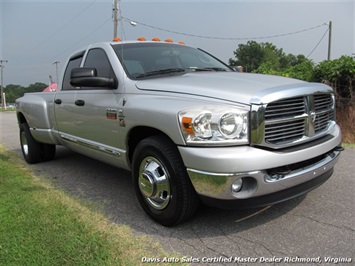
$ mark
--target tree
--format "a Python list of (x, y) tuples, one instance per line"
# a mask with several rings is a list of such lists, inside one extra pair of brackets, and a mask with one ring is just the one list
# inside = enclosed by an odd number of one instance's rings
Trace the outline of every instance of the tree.
[(12, 103), (14, 102), (16, 98), (21, 97), (18, 95), (23, 95), (25, 90), (25, 88), (19, 85), (16, 85), (10, 84), (5, 87), (4, 86), (4, 90), (6, 97), (7, 104), (8, 103)]
[(277, 75), (292, 78), (298, 79), (306, 81), (313, 81), (313, 76), (314, 64), (311, 60), (307, 59), (305, 60), (299, 62), (301, 63), (297, 63), (293, 65), (288, 66), (287, 68), (283, 69), (275, 70), (274, 65), (269, 62), (262, 63), (261, 66), (254, 72), (258, 73), (265, 74)]
[(234, 54), (237, 60), (231, 59), (229, 61), (230, 65), (240, 65), (244, 67), (247, 72), (253, 72), (257, 73), (277, 75), (299, 79), (307, 81), (312, 81), (313, 77), (313, 73), (314, 63), (303, 55), (296, 55), (284, 53), (283, 49), (278, 48), (273, 44), (268, 42), (264, 43), (258, 43), (254, 41), (248, 41), (247, 44), (240, 44)]
[(273, 44), (268, 42), (264, 43), (259, 43), (255, 41), (248, 41), (247, 44), (239, 44), (237, 50), (233, 52), (236, 59), (229, 59), (229, 64), (232, 66), (243, 66), (246, 72), (252, 72), (263, 73), (265, 68), (271, 68), (271, 71), (282, 71), (292, 66), (294, 66), (308, 60), (304, 55), (300, 55), (296, 56), (292, 54), (288, 54), (284, 53), (283, 49), (278, 48)]
[(314, 65), (314, 64), (311, 60), (304, 58), (306, 59), (294, 65), (289, 67), (285, 70), (283, 72), (287, 74), (288, 77), (294, 78), (306, 81), (313, 81)]
[(351, 106), (349, 105), (355, 106), (355, 58), (348, 56), (343, 56), (338, 59), (332, 60), (327, 60), (322, 62), (315, 67), (314, 74), (314, 81), (326, 83), (330, 85), (334, 90), (336, 94), (337, 98), (337, 106), (342, 107)]
[(40, 92), (44, 90), (48, 85), (49, 84), (45, 84), (40, 82), (35, 82), (37, 83), (31, 84), (27, 87), (26, 92)]
[(22, 87), (24, 86), (18, 85), (10, 84), (4, 87), (4, 91), (6, 96), (6, 99), (7, 103), (14, 103), (16, 99), (23, 96), (25, 94), (23, 93), (32, 92), (39, 92), (44, 90), (48, 85), (44, 83), (39, 82), (35, 82), (37, 83), (31, 84), (27, 87)]
[(256, 42), (257, 41), (248, 41), (247, 44), (239, 44), (237, 50), (233, 52), (236, 58), (236, 60), (232, 59), (233, 58), (229, 59), (229, 64), (232, 66), (243, 66), (246, 72), (251, 72), (257, 69), (261, 64), (263, 60), (264, 54), (263, 48), (262, 48), (261, 44)]

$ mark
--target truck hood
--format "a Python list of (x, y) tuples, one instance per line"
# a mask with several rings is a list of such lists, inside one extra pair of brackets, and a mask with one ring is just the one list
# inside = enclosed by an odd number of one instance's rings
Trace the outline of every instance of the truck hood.
[(151, 79), (141, 80), (136, 83), (136, 87), (140, 90), (187, 94), (247, 104), (264, 104), (272, 101), (276, 99), (291, 97), (302, 94), (309, 94), (317, 91), (332, 90), (326, 85), (315, 83), (310, 83), (298, 80), (276, 76), (233, 72), (195, 72), (177, 76), (162, 77)]

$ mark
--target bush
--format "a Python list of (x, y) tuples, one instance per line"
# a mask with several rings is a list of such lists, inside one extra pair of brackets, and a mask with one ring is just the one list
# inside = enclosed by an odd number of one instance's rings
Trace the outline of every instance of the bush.
[(342, 141), (345, 143), (355, 143), (355, 122), (354, 124), (355, 118), (355, 106), (347, 106), (349, 107), (342, 108), (338, 108), (336, 114), (337, 122), (339, 125), (342, 131)]
[(355, 106), (355, 59), (349, 56), (343, 56), (338, 59), (333, 60), (329, 61), (324, 61), (317, 65), (314, 70), (314, 81), (319, 82), (325, 83), (329, 85), (334, 89), (337, 101), (337, 106), (340, 108), (346, 108), (350, 106)]

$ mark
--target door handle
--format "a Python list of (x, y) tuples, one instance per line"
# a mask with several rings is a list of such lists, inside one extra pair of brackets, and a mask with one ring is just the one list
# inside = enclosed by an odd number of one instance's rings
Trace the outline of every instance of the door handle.
[(76, 100), (75, 103), (75, 105), (80, 106), (84, 106), (85, 105), (85, 101), (83, 100)]
[(62, 100), (60, 99), (55, 99), (55, 101), (53, 101), (57, 104), (61, 104), (62, 102)]

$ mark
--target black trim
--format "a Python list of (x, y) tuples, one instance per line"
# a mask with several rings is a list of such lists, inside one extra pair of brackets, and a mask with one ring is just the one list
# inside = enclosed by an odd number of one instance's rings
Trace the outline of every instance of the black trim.
[(217, 199), (205, 196), (200, 195), (201, 200), (204, 204), (215, 207), (225, 209), (243, 209), (261, 207), (271, 205), (285, 201), (302, 195), (307, 193), (321, 185), (329, 179), (333, 173), (333, 168), (328, 171), (317, 177), (311, 180), (296, 186), (277, 192), (270, 194), (252, 198), (246, 199), (225, 200)]
[(83, 57), (84, 53), (85, 55), (85, 50), (81, 51), (71, 56), (69, 60), (71, 61), (72, 60), (79, 59), (77, 58)]

